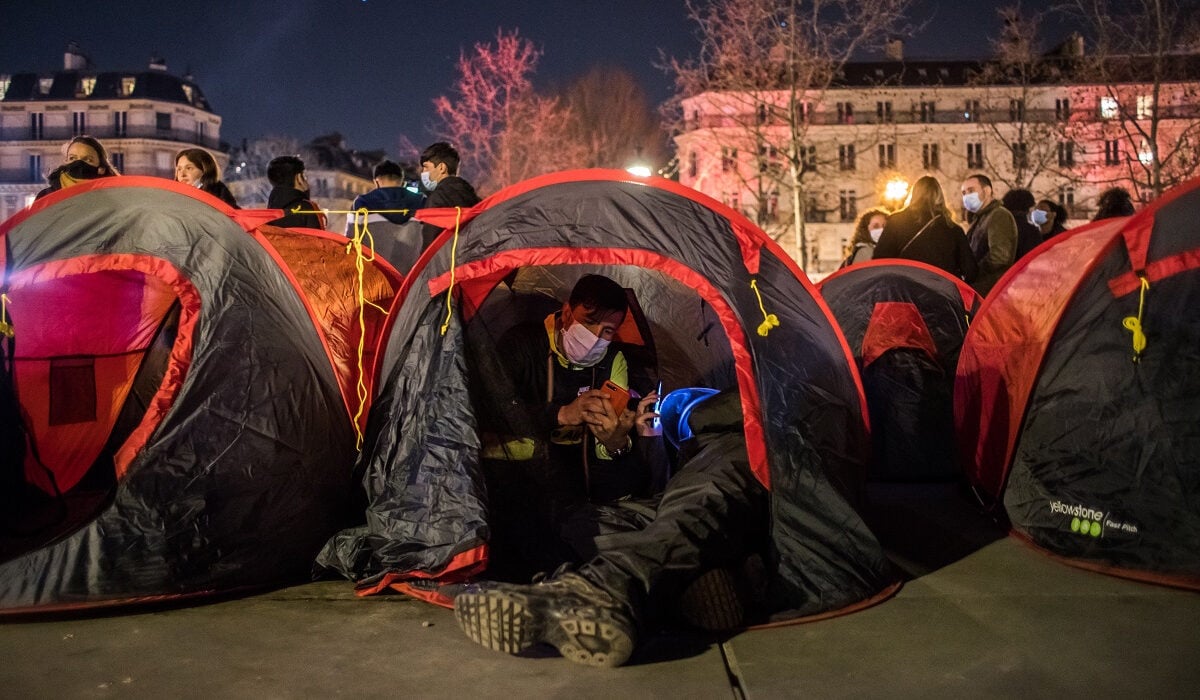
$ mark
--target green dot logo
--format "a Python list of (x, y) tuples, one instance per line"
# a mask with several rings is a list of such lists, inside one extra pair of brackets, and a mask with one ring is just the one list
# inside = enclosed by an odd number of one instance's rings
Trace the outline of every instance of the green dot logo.
[(1080, 530), (1081, 522), (1078, 517), (1073, 517), (1071, 523), (1071, 529), (1073, 533), (1078, 533)]
[(1101, 533), (1101, 526), (1099, 522), (1091, 522), (1090, 533), (1092, 537), (1098, 537)]

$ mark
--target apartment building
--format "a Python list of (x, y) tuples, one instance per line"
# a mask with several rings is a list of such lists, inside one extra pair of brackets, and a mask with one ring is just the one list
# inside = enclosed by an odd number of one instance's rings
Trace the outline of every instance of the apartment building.
[[(951, 208), (963, 214), (958, 194), (961, 181), (974, 172), (985, 172), (995, 181), (997, 197), (1016, 186), (1064, 204), (1076, 224), (1091, 218), (1099, 192), (1118, 184), (1145, 201), (1152, 197), (1140, 176), (1155, 157), (1171, 162), (1172, 174), (1200, 173), (1200, 64), (1194, 56), (1179, 62), (1174, 75), (1158, 84), (1156, 110), (1153, 86), (1134, 65), (1107, 84), (1074, 80), (1072, 66), (1082, 54), (1082, 43), (1076, 38), (1045, 58), (1034, 77), (981, 60), (905, 60), (898, 51), (887, 60), (849, 63), (829, 89), (819, 92), (707, 92), (683, 100), (685, 129), (676, 137), (680, 181), (748, 215), (800, 261), (792, 211), (802, 209), (810, 273), (829, 272), (839, 264), (859, 213), (876, 206), (899, 208), (911, 182), (926, 174), (941, 180)], [(793, 162), (802, 174), (800, 188), (791, 187)], [(1157, 139), (1157, 151), (1148, 140), (1152, 131)]]
[(198, 146), (211, 150), (223, 168), (226, 160), (220, 148), (221, 117), (213, 111), (203, 93), (190, 75), (176, 76), (169, 73), (165, 61), (155, 57), (143, 71), (98, 71), (73, 43), (65, 50), (62, 71), (9, 73), (0, 68), (0, 221), (24, 207), (46, 183), (45, 176), (62, 162), (62, 145), (75, 135), (88, 134), (103, 141), (117, 170), (124, 174), (174, 177), (174, 154), (185, 147)]

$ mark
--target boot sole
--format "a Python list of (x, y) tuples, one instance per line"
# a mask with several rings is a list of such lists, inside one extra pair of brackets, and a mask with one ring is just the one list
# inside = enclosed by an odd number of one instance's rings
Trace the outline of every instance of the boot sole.
[(594, 667), (614, 667), (622, 665), (633, 653), (634, 639), (604, 610), (598, 615), (586, 615), (573, 612), (555, 614), (541, 624), (531, 609), (528, 597), (521, 593), (494, 589), (483, 592), (459, 594), (455, 600), (455, 616), (460, 626), (471, 640), (491, 650), (517, 655), (540, 641), (555, 647), (563, 657), (573, 662)]

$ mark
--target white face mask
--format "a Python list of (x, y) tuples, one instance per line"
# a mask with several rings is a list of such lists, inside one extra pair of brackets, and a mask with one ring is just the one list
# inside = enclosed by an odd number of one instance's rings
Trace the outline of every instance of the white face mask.
[(963, 196), (963, 204), (965, 209), (971, 213), (975, 213), (979, 211), (982, 205), (981, 199), (978, 193), (972, 192)]
[(574, 322), (562, 332), (563, 346), (562, 351), (573, 364), (585, 367), (590, 367), (598, 363), (604, 356), (611, 341), (599, 338), (581, 323)]
[(437, 187), (437, 182), (433, 180), (427, 171), (422, 171), (420, 174), (422, 185), (428, 191), (432, 192)]
[(878, 242), (884, 230), (881, 226), (880, 228), (873, 228), (869, 229), (869, 234), (873, 242), (878, 243)]

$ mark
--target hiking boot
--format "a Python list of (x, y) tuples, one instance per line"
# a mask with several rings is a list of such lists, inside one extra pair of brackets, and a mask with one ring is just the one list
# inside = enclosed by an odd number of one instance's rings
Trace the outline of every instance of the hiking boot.
[(616, 667), (624, 663), (632, 653), (635, 641), (635, 627), (632, 619), (621, 604), (609, 594), (578, 574), (568, 571), (543, 582), (526, 585), (486, 582), (469, 585), (454, 599), (455, 617), (466, 635), (481, 646), (515, 655), (540, 642), (552, 645), (566, 658), (576, 663), (599, 667)]
[(701, 575), (685, 588), (680, 597), (679, 612), (684, 621), (691, 626), (708, 631), (726, 631), (736, 629), (742, 626), (745, 616), (745, 612), (734, 574), (728, 569), (712, 569)]

